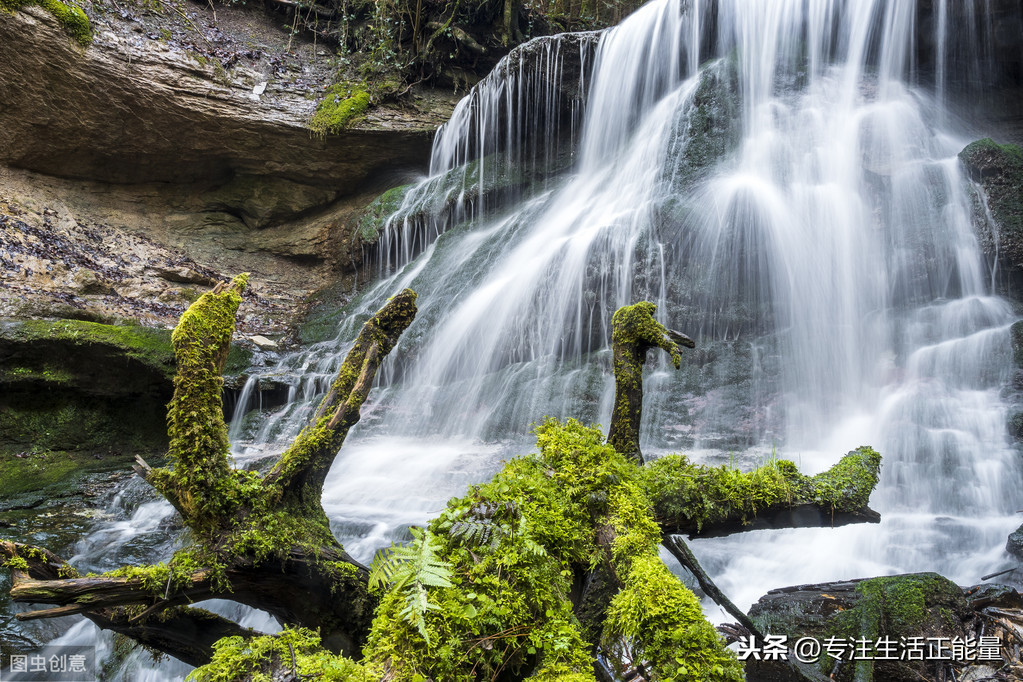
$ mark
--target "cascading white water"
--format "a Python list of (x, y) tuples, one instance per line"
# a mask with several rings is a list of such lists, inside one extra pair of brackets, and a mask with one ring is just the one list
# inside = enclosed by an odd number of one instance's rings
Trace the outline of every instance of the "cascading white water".
[[(607, 358), (609, 315), (619, 306), (645, 297), (659, 303), (661, 320), (698, 338), (699, 349), (681, 376), (655, 364), (647, 383), (644, 441), (648, 453), (684, 446), (711, 460), (722, 453), (750, 465), (773, 449), (815, 473), (858, 445), (871, 444), (886, 456), (882, 481), (872, 500), (885, 519), (879, 526), (750, 534), (696, 545), (725, 587), (743, 606), (778, 585), (915, 570), (935, 570), (967, 583), (1001, 562), (1004, 539), (1013, 526), (1020, 469), (1007, 438), (999, 391), (1008, 381), (1010, 304), (990, 294), (990, 277), (972, 233), (969, 196), (955, 156), (966, 141), (944, 126), (942, 102), (913, 86), (915, 2), (723, 1), (717, 2), (652, 2), (602, 39), (593, 71), (575, 169), (564, 181), (492, 218), (454, 225), (408, 266), (364, 298), (361, 309), (370, 311), (403, 285), (419, 290), (423, 313), (397, 351), (396, 370), (383, 383), (372, 414), (343, 452), (328, 483), (324, 503), (364, 557), (406, 523), (421, 522), (463, 485), (494, 470), (496, 458), (525, 448), (529, 423), (546, 414), (608, 423), (612, 385)], [(437, 144), (480, 129), (457, 130), (453, 119)], [(942, 14), (933, 41), (944, 50), (947, 20)], [(933, 56), (943, 89), (948, 59)]]
[[(446, 498), (489, 476), (506, 457), (530, 450), (529, 424), (548, 414), (608, 424), (613, 390), (608, 347), (611, 313), (640, 298), (655, 301), (661, 321), (698, 339), (678, 373), (660, 359), (648, 366), (642, 444), (648, 456), (680, 449), (711, 462), (753, 465), (773, 450), (811, 473), (825, 469), (852, 448), (869, 443), (884, 455), (882, 480), (871, 501), (884, 517), (881, 525), (752, 533), (694, 543), (694, 550), (725, 592), (743, 607), (778, 585), (930, 569), (967, 584), (1003, 562), (1004, 537), (1014, 528), (1021, 471), (1006, 432), (1006, 408), (998, 397), (1011, 369), (1008, 327), (1015, 319), (1009, 302), (990, 294), (990, 277), (972, 233), (970, 201), (955, 155), (966, 142), (949, 124), (942, 100), (951, 64), (981, 63), (948, 51), (947, 3), (941, 2), (932, 42), (937, 97), (913, 85), (920, 52), (914, 0), (654, 0), (601, 38), (592, 69), (584, 68), (576, 92), (587, 93), (578, 140), (562, 139), (565, 103), (556, 88), (565, 50), (588, 48), (550, 43), (534, 71), (503, 66), (466, 100), (436, 138), (432, 176), (411, 190), (380, 241), (382, 277), (353, 305), (336, 341), (288, 357), (273, 371), (294, 376), (297, 401), (266, 419), (244, 450), (271, 453), (292, 437), (365, 316), (406, 285), (419, 292), (420, 314), (384, 366), (383, 377), (328, 477), (323, 504), (349, 551), (362, 560), (440, 510)], [(563, 157), (575, 158), (572, 171), (533, 186), (501, 209), (483, 190), (501, 174), (556, 168)]]
[[(612, 385), (607, 358), (609, 316), (619, 306), (644, 297), (659, 303), (661, 320), (697, 337), (699, 347), (681, 376), (661, 362), (651, 368), (643, 435), (648, 453), (686, 447), (713, 461), (722, 454), (750, 465), (773, 449), (811, 471), (823, 470), (850, 448), (869, 443), (885, 454), (884, 478), (873, 500), (886, 519), (879, 527), (761, 533), (696, 545), (743, 605), (779, 584), (912, 570), (936, 570), (967, 583), (1000, 561), (1021, 473), (1005, 432), (1005, 412), (998, 395), (1010, 369), (1007, 328), (1014, 318), (1009, 303), (989, 293), (989, 276), (972, 233), (969, 201), (955, 155), (965, 141), (941, 126), (941, 102), (910, 86), (914, 53), (915, 2), (740, 1), (650, 3), (602, 39), (591, 79), (575, 171), (557, 185), (525, 199), (501, 215), (452, 226), (404, 269), (362, 299), (363, 312), (407, 284), (419, 291), (422, 315), (403, 341), (370, 415), (338, 459), (324, 500), (355, 552), (367, 556), (404, 524), (423, 521), (469, 480), (482, 478), (497, 466), (496, 458), (528, 448), (528, 423), (546, 414), (608, 423)], [(458, 133), (455, 119), (437, 140), (450, 148), (452, 134), (480, 136), (480, 120)], [(817, 557), (791, 567), (793, 553)]]

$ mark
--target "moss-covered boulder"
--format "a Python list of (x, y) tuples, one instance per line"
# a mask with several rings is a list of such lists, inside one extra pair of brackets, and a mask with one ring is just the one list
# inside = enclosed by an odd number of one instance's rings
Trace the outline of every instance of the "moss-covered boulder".
[[(823, 674), (841, 682), (905, 682), (938, 678), (945, 661), (927, 655), (926, 647), (930, 638), (967, 638), (967, 625), (973, 615), (962, 589), (947, 579), (935, 573), (917, 573), (776, 589), (763, 596), (750, 610), (749, 615), (766, 633), (787, 636), (790, 647), (801, 637), (812, 637), (822, 644), (817, 666)], [(783, 662), (764, 660), (748, 660), (746, 670), (749, 682), (778, 682), (801, 679)], [(918, 642), (922, 647), (920, 660), (901, 660), (901, 651)]]
[(672, 147), (680, 151), (675, 157), (678, 163), (674, 171), (673, 180), (680, 189), (688, 188), (705, 174), (706, 170), (736, 149), (742, 137), (741, 123), (742, 119), (737, 61), (734, 56), (709, 63), (702, 68), (699, 84), (676, 126), (671, 142)]
[(1016, 269), (1023, 267), (1023, 149), (1014, 144), (998, 144), (989, 137), (971, 143), (960, 152), (959, 157), (970, 178), (980, 186), (986, 201), (982, 202), (978, 195), (975, 210), (975, 221), (982, 246), (990, 256), (996, 256), (1003, 265)]

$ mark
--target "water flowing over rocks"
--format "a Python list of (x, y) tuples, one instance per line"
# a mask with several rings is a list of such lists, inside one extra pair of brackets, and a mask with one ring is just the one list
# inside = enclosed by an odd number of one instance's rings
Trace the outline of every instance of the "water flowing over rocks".
[[(757, 590), (763, 581), (816, 582), (839, 561), (855, 575), (924, 570), (971, 576), (1001, 564), (1004, 536), (1018, 523), (1019, 455), (1004, 433), (1013, 401), (1010, 350), (1023, 354), (1015, 304), (999, 295), (973, 237), (982, 195), (967, 196), (965, 170), (987, 195), (980, 244), (1013, 269), (1023, 262), (999, 222), (997, 191), (1017, 196), (989, 145), (955, 158), (968, 136), (948, 121), (943, 98), (991, 103), (990, 87), (1004, 100), (970, 123), (1005, 141), (1019, 128), (1019, 55), (1019, 3), (935, 2), (876, 4), (893, 10), (872, 15), (853, 1), (812, 27), (779, 13), (746, 14), (754, 2), (652, 3), (602, 45), (599, 97), (582, 97), (594, 83), (588, 68), (557, 66), (568, 54), (593, 59), (585, 41), (536, 43), (518, 52), (527, 70), (510, 61), (459, 107), (433, 147), (433, 180), (409, 185), (428, 148), (424, 114), (377, 110), (338, 138), (312, 138), (302, 126), (324, 81), (288, 58), (244, 57), (227, 66), (199, 40), (151, 31), (108, 7), (95, 17), (96, 44), (85, 50), (72, 46), (43, 11), (0, 15), (0, 45), (24, 51), (29, 61), (0, 59), (0, 79), (19, 85), (0, 94), (0, 219), (4, 248), (0, 314), (169, 323), (195, 293), (231, 272), (252, 270), (253, 294), (242, 303), (240, 327), (249, 336), (283, 331), (292, 304), (330, 275), (359, 268), (386, 275), (338, 320), (352, 277), (317, 301), (327, 312), (303, 340), (350, 339), (366, 315), (404, 285), (423, 290), (421, 315), (381, 372), (380, 394), (365, 420), (390, 440), (357, 439), (325, 491), (324, 505), (347, 547), (367, 558), (469, 483), (485, 478), (521, 439), (527, 423), (545, 413), (599, 420), (610, 412), (607, 318), (615, 306), (646, 297), (699, 343), (680, 380), (657, 366), (646, 381), (651, 398), (642, 435), (656, 452), (684, 447), (715, 462), (748, 465), (780, 451), (822, 469), (836, 453), (869, 439), (887, 459), (877, 497), (883, 525), (861, 532), (826, 531), (702, 547), (727, 593)], [(245, 388), (289, 409), (250, 417), (253, 450), (270, 451), (300, 425), (298, 393), (313, 399), (337, 364), (337, 341), (291, 356)], [(914, 584), (939, 585), (937, 604), (961, 627), (969, 616), (951, 583), (917, 573)], [(856, 583), (815, 585), (809, 609), (827, 606), (844, 588), (847, 612), (861, 608)], [(406, 188), (384, 196), (361, 224), (359, 210), (388, 186)], [(363, 247), (379, 249), (368, 269), (362, 261)], [(236, 14), (218, 7), (223, 27)], [(838, 46), (828, 36), (856, 35)], [(83, 72), (88, 61), (103, 78)], [(979, 57), (974, 45), (995, 46)]]
[(975, 197), (974, 220), (983, 248), (988, 256), (997, 259), (1010, 275), (1018, 277), (1023, 265), (1023, 148), (1013, 144), (999, 144), (989, 137), (974, 142), (964, 148), (959, 157), (970, 177), (984, 194)]

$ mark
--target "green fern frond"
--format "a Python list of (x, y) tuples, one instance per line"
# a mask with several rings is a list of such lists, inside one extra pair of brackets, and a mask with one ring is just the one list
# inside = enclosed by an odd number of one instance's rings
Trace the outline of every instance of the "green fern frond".
[(405, 606), (400, 615), (408, 622), (415, 625), (429, 645), (424, 615), (429, 610), (440, 608), (429, 601), (427, 587), (451, 587), (451, 565), (438, 557), (435, 537), (428, 531), (418, 528), (412, 528), (413, 541), (409, 545), (397, 546), (378, 552), (370, 567), (369, 583), (371, 588), (389, 587), (402, 595)]

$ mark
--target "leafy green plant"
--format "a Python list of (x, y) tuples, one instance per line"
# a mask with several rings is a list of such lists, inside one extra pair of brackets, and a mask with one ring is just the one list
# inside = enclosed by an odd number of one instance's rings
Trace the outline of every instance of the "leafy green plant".
[(403, 596), (405, 607), (399, 614), (408, 622), (414, 624), (429, 645), (429, 639), (424, 618), (427, 611), (440, 609), (437, 605), (429, 602), (428, 587), (451, 587), (451, 569), (449, 564), (438, 557), (438, 547), (432, 533), (419, 528), (412, 528), (413, 542), (404, 546), (395, 546), (378, 553), (371, 564), (369, 581), (371, 589), (389, 587)]

